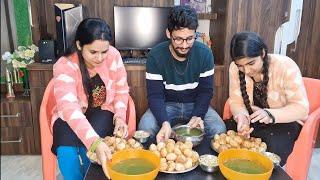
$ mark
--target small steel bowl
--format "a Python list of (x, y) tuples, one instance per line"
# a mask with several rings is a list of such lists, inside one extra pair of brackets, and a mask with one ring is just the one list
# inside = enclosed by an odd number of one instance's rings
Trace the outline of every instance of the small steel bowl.
[(145, 131), (140, 130), (135, 132), (133, 138), (134, 136), (134, 140), (135, 138), (138, 142), (143, 143), (147, 142), (148, 138), (150, 137), (150, 133), (149, 133)]
[[(200, 144), (204, 137), (204, 133), (205, 134), (203, 129), (199, 128), (190, 128), (190, 126), (186, 125), (181, 125), (172, 128), (173, 132), (174, 139), (177, 141), (181, 141), (183, 142), (187, 141), (191, 141), (194, 147)], [(188, 136), (177, 134), (177, 131), (183, 130), (182, 131), (190, 132), (192, 130), (190, 129), (195, 129), (200, 131), (201, 132), (200, 135), (194, 136)]]
[[(206, 155), (201, 155), (199, 158), (199, 164), (202, 170), (208, 172), (215, 172), (219, 170), (218, 161), (217, 163), (218, 159), (217, 156), (212, 155), (208, 154), (204, 154)], [(209, 166), (207, 163), (206, 165), (204, 161), (213, 161), (215, 162), (210, 162), (214, 164), (213, 166)]]
[(273, 163), (276, 167), (277, 164), (279, 167), (281, 160), (280, 156), (277, 155), (277, 154), (270, 152), (263, 152), (263, 154), (269, 158)]

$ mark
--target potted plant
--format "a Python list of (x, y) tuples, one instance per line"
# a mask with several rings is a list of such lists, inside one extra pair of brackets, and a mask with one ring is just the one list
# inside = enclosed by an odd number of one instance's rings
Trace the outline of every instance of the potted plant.
[(18, 46), (18, 47), (13, 53), (7, 52), (6, 52), (2, 55), (2, 59), (6, 61), (6, 65), (8, 69), (13, 75), (13, 82), (23, 82), (24, 92), (24, 96), (29, 96), (29, 82), (28, 80), (29, 74), (27, 70), (26, 66), (34, 62), (34, 56), (37, 51), (38, 51), (38, 47), (33, 44), (29, 46)]

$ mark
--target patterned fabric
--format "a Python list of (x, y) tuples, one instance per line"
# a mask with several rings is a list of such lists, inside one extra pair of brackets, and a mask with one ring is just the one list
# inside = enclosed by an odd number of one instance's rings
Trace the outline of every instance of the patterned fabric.
[(192, 113), (192, 116), (196, 116), (204, 118), (213, 95), (213, 87), (214, 61), (212, 51), (202, 43), (196, 41), (191, 48), (186, 60), (181, 63), (173, 58), (169, 49), (169, 41), (161, 43), (152, 49), (148, 55), (146, 67), (147, 90), (148, 96), (149, 107), (159, 123), (160, 124), (165, 121), (169, 121), (165, 107), (165, 102), (192, 103), (196, 103)]
[[(307, 118), (309, 109), (309, 105), (306, 93), (301, 74), (299, 68), (293, 60), (288, 57), (280, 55), (273, 54), (269, 54), (270, 60), (269, 73), (268, 92), (268, 96), (267, 100), (270, 107), (269, 110), (275, 118), (277, 123), (285, 123), (289, 122), (298, 121), (301, 125), (303, 120)], [(240, 113), (248, 114), (242, 99), (240, 88), (240, 84), (238, 72), (238, 68), (233, 61), (229, 69), (229, 85), (230, 107), (231, 111), (234, 116)], [(251, 105), (253, 105), (253, 88), (254, 84), (253, 80), (249, 76), (245, 76), (247, 93), (248, 93)]]
[[(76, 53), (68, 57), (61, 57), (55, 64), (53, 68), (54, 92), (57, 104), (55, 107), (51, 127), (56, 119), (60, 118), (67, 122), (68, 124), (87, 148), (99, 137), (86, 118), (84, 114), (88, 106), (88, 100), (84, 91), (81, 73), (79, 67), (79, 61)], [(119, 52), (114, 47), (110, 46), (105, 61), (99, 66), (94, 68), (94, 70), (101, 78), (106, 88), (106, 101), (101, 106), (101, 110), (107, 110), (115, 114), (113, 115), (124, 120), (126, 119), (127, 104), (129, 96), (129, 88), (127, 82), (127, 75)]]
[[(262, 103), (261, 102), (263, 91), (262, 93), (263, 82), (254, 82), (253, 99), (254, 105), (259, 107), (261, 108), (265, 108), (267, 107), (263, 107)], [(254, 81), (254, 79), (252, 80)]]
[(106, 98), (106, 89), (104, 84), (102, 80), (98, 74), (95, 75), (95, 76), (90, 79), (91, 92), (90, 96), (91, 100), (91, 102), (90, 106), (96, 108), (100, 108), (101, 105), (105, 102)]

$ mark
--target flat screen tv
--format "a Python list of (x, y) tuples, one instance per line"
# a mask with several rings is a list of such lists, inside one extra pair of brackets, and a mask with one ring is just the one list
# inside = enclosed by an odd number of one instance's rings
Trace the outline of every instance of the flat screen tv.
[(161, 42), (167, 40), (165, 32), (167, 27), (167, 17), (171, 7), (129, 7), (115, 6), (114, 9), (115, 38), (115, 45), (117, 49), (124, 50), (130, 50), (134, 49), (139, 50), (151, 49), (152, 47)]

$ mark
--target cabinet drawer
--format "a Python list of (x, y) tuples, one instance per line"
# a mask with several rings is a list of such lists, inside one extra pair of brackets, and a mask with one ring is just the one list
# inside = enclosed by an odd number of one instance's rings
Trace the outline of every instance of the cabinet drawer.
[(1, 128), (1, 155), (22, 154), (33, 154), (35, 150), (34, 149), (34, 139), (33, 128), (31, 127), (12, 127), (8, 128)]
[(23, 100), (15, 99), (17, 100), (9, 101), (2, 101), (1, 104), (1, 112), (0, 116), (1, 126), (2, 128), (7, 127), (21, 127), (32, 126), (32, 125), (31, 105), (30, 100)]

